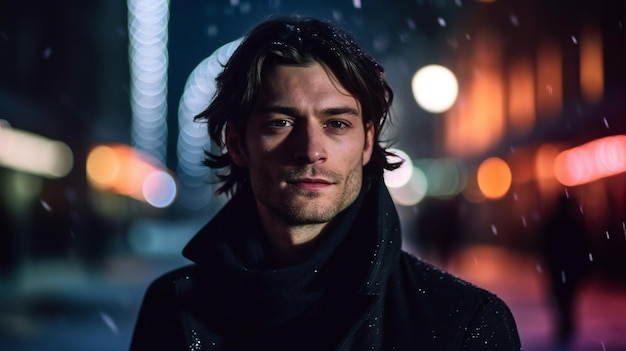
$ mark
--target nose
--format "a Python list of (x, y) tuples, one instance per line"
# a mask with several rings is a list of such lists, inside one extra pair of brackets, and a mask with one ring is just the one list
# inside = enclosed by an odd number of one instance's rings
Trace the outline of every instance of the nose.
[(324, 143), (324, 132), (323, 127), (316, 123), (301, 123), (294, 131), (296, 132), (293, 136), (295, 140), (292, 145), (294, 146), (294, 154), (295, 160), (301, 163), (312, 164), (322, 162), (328, 157)]

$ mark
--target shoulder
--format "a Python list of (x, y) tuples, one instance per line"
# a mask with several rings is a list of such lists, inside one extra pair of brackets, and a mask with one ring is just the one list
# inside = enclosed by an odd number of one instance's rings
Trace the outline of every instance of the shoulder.
[(131, 343), (131, 350), (164, 349), (180, 349), (184, 347), (185, 335), (185, 329), (181, 322), (181, 301), (184, 301), (180, 297), (182, 282), (189, 281), (197, 269), (193, 264), (166, 273), (155, 279), (147, 288), (137, 317)]
[(491, 304), (501, 306), (508, 309), (503, 301), (494, 294), (488, 291), (449, 273), (431, 264), (421, 260), (405, 252), (403, 252), (400, 258), (400, 268), (398, 284), (402, 285), (404, 290), (419, 299), (430, 303), (441, 304), (448, 306), (455, 306), (455, 310), (462, 306), (464, 310), (478, 309), (482, 304)]
[(406, 310), (405, 317), (414, 326), (418, 326), (444, 337), (450, 342), (457, 346), (463, 345), (467, 346), (472, 342), (493, 346), (494, 341), (507, 350), (519, 349), (519, 338), (514, 319), (510, 310), (503, 300), (494, 294), (459, 278), (411, 255), (403, 252), (400, 258), (400, 269), (391, 283), (393, 287), (390, 291), (393, 299), (397, 299), (393, 304)]
[(145, 292), (144, 297), (143, 305), (154, 303), (162, 305), (164, 301), (170, 302), (177, 293), (177, 285), (182, 281), (189, 278), (188, 277), (194, 274), (195, 269), (195, 265), (190, 265), (182, 267), (167, 272), (154, 279), (148, 286)]
[(491, 293), (451, 274), (406, 252), (402, 252), (400, 259), (400, 272), (405, 283), (409, 284), (423, 294), (430, 292), (438, 293), (443, 292), (454, 295), (461, 295), (479, 299), (493, 296)]
[(192, 263), (169, 271), (164, 273), (153, 281), (153, 285), (171, 284), (175, 283), (180, 280), (189, 279), (197, 275), (199, 268), (197, 264)]
[(164, 301), (175, 301), (174, 297), (183, 291), (196, 282), (199, 268), (194, 264), (190, 264), (167, 272), (158, 277), (151, 282), (146, 291), (144, 299), (144, 304), (156, 300), (155, 302), (162, 305)]

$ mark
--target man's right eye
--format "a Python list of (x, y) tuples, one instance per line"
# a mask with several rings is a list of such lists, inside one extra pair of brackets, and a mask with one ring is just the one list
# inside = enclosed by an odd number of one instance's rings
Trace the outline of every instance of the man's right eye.
[(283, 127), (289, 127), (293, 125), (293, 122), (289, 120), (281, 119), (283, 120), (273, 120), (269, 122), (269, 126), (272, 127), (282, 128)]

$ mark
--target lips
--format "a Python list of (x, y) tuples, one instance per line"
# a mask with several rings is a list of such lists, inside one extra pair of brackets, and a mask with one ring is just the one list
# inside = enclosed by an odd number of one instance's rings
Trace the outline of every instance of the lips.
[(288, 181), (288, 183), (302, 183), (321, 184), (326, 184), (328, 185), (333, 183), (329, 180), (317, 178), (303, 178), (301, 179), (297, 179)]
[(341, 183), (342, 176), (339, 174), (320, 167), (313, 167), (309, 168), (295, 168), (287, 170), (281, 175), (288, 185), (297, 187), (301, 189), (318, 190)]
[(287, 183), (291, 185), (299, 188), (305, 190), (319, 190), (328, 187), (334, 183), (326, 179), (316, 178), (300, 178), (296, 179), (288, 180)]

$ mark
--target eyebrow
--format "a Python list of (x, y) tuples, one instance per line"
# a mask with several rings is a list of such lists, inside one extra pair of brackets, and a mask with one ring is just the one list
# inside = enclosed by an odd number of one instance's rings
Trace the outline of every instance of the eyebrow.
[[(258, 109), (258, 112), (263, 114), (270, 113), (276, 113), (283, 114), (289, 116), (296, 117), (300, 115), (297, 109), (295, 108), (277, 105), (267, 105), (269, 106), (264, 106)], [(332, 107), (323, 109), (320, 111), (321, 115), (328, 116), (332, 116), (346, 114), (350, 115), (359, 116), (359, 111), (354, 108), (346, 106), (340, 106), (338, 107)]]

